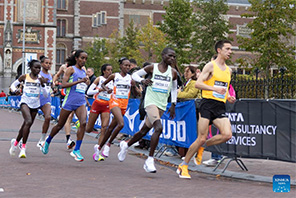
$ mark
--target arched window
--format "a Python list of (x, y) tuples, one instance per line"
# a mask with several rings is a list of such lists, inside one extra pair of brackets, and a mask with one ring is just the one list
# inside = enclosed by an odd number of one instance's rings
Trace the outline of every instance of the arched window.
[(65, 63), (66, 55), (66, 45), (59, 43), (61, 44), (57, 44), (56, 51), (56, 63), (57, 65), (61, 65)]

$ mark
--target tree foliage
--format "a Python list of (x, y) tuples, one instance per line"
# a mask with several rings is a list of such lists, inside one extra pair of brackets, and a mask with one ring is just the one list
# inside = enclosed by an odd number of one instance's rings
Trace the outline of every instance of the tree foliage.
[(296, 0), (249, 0), (251, 6), (249, 9), (250, 13), (242, 15), (242, 17), (254, 17), (254, 20), (246, 26), (253, 30), (251, 34), (251, 38), (246, 38), (240, 37), (239, 39), (240, 47), (255, 54), (258, 58), (255, 62), (255, 68), (261, 68), (265, 71), (265, 75), (269, 76), (271, 67), (274, 66), (279, 68), (284, 67), (293, 72), (296, 72), (295, 47), (291, 40), (296, 34), (295, 28), (296, 22)]
[(226, 5), (226, 0), (211, 0), (207, 1), (201, 0), (193, 0), (192, 4), (193, 4), (196, 9), (194, 16), (195, 20), (194, 28), (195, 30), (193, 46), (192, 47), (197, 56), (197, 62), (202, 66), (209, 62), (214, 54), (216, 54), (214, 47), (215, 43), (220, 40), (225, 39), (232, 40), (228, 37), (230, 25), (224, 16), (226, 15), (229, 8), (227, 4)]
[(167, 13), (163, 17), (163, 23), (159, 24), (160, 26), (160, 30), (165, 33), (168, 41), (171, 46), (174, 47), (177, 55), (177, 59), (179, 64), (190, 63), (193, 57), (191, 55), (192, 35), (194, 30), (193, 27), (193, 9), (189, 0), (169, 0), (169, 6), (163, 6)]
[(97, 37), (95, 37), (94, 40), (94, 42), (89, 44), (86, 48), (85, 51), (86, 51), (88, 55), (88, 59), (86, 63), (86, 67), (90, 67), (94, 68), (95, 72), (96, 75), (100, 75), (101, 72), (100, 71), (101, 66), (106, 62), (105, 58), (108, 52), (105, 46), (106, 42), (106, 39), (101, 39)]
[(149, 21), (144, 27), (143, 26), (139, 32), (138, 37), (137, 37), (140, 43), (143, 54), (143, 61), (144, 61), (153, 62), (151, 61), (160, 62), (161, 60), (161, 54), (162, 50), (166, 47), (168, 42), (166, 38), (165, 37), (164, 33), (157, 28), (153, 26), (153, 23), (150, 19)]

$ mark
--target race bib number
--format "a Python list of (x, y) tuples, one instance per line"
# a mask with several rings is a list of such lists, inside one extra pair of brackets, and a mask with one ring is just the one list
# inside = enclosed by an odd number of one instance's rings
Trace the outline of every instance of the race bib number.
[(116, 87), (116, 98), (127, 99), (128, 99), (128, 96), (130, 87), (131, 86), (127, 85), (118, 84)]
[[(216, 81), (215, 80), (214, 87), (219, 87), (227, 89), (228, 85), (226, 82)], [(220, 94), (214, 91), (213, 92), (213, 96), (217, 98), (224, 99), (227, 92), (224, 93), (226, 94)]]
[[(76, 90), (75, 91), (79, 93), (83, 93), (84, 94), (87, 88), (87, 87), (86, 83), (80, 83), (76, 85)], [(81, 78), (78, 78), (79, 81)]]
[(108, 93), (104, 91), (105, 92), (100, 92), (98, 96), (98, 98), (104, 100), (109, 101), (111, 96), (111, 94), (108, 94)]
[(24, 94), (25, 92), (26, 96), (31, 97), (38, 97), (40, 93), (40, 83), (28, 82), (26, 82), (24, 90)]
[(168, 93), (169, 89), (169, 88), (171, 77), (167, 76), (163, 76), (156, 74), (155, 74), (153, 83), (152, 88), (153, 91), (158, 92), (164, 93)]

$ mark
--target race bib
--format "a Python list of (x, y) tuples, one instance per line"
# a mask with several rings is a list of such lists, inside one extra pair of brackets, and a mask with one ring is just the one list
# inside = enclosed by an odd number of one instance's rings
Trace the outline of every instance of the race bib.
[(167, 76), (160, 76), (162, 75), (155, 74), (152, 87), (152, 90), (156, 92), (167, 93), (168, 93), (170, 84), (171, 77)]
[(24, 94), (25, 92), (26, 96), (31, 97), (38, 97), (40, 93), (40, 83), (28, 82), (26, 82), (24, 89)]
[[(79, 93), (83, 93), (84, 94), (87, 88), (87, 87), (86, 83), (80, 83), (76, 85), (76, 90), (75, 91)], [(81, 78), (78, 78), (79, 81)]]
[(116, 89), (116, 98), (127, 99), (128, 99), (128, 95), (129, 93), (130, 87), (129, 85), (117, 84)]
[[(226, 82), (216, 81), (215, 80), (214, 87), (221, 87), (227, 89), (228, 85)], [(224, 93), (226, 94), (220, 94), (214, 91), (213, 90), (213, 95), (214, 97), (224, 99), (227, 92)]]
[(111, 94), (108, 94), (108, 93), (104, 91), (105, 92), (101, 92), (98, 94), (98, 98), (104, 100), (109, 101), (111, 97)]

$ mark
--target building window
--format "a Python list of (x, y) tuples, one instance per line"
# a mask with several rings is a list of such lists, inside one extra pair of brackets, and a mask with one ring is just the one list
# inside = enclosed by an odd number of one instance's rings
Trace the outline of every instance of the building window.
[(62, 19), (63, 20), (59, 19), (57, 21), (57, 37), (64, 37), (66, 34), (66, 20)]
[(58, 45), (56, 51), (56, 63), (59, 65), (61, 65), (65, 63), (66, 53), (66, 47), (63, 45)]
[(92, 15), (92, 26), (95, 27), (101, 26), (107, 24), (106, 13), (106, 11), (103, 11), (99, 12), (95, 14)]
[(61, 9), (66, 10), (67, 0), (57, 0), (57, 9)]

